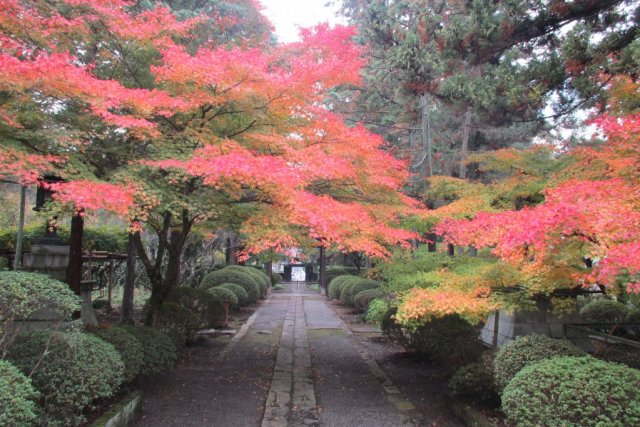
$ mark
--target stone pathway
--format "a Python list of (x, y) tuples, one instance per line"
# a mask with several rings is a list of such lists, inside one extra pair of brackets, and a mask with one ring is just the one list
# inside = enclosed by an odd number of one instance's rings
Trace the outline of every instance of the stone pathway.
[(424, 422), (421, 414), (404, 396), (346, 324), (340, 318), (329, 303), (317, 293), (304, 291), (304, 285), (289, 284), (283, 291), (273, 293), (224, 348), (202, 350), (175, 370), (156, 387), (146, 394), (143, 415), (135, 426), (213, 426), (230, 427), (349, 426), (388, 427), (433, 424)]

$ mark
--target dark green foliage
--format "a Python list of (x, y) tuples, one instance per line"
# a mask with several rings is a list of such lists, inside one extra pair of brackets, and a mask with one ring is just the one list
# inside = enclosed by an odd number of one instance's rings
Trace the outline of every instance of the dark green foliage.
[(248, 294), (248, 303), (255, 303), (260, 297), (260, 287), (252, 277), (252, 276), (243, 271), (226, 267), (225, 268), (211, 272), (205, 276), (200, 285), (201, 289), (207, 289), (225, 283), (233, 283), (242, 286)]
[(465, 401), (481, 405), (487, 405), (496, 406), (499, 401), (499, 397), (495, 388), (491, 372), (486, 363), (480, 362), (476, 362), (465, 366), (457, 370), (448, 383), (448, 394)]
[(328, 295), (329, 299), (339, 299), (342, 291), (343, 286), (347, 283), (347, 279), (351, 280), (355, 276), (347, 275), (342, 275), (334, 278), (329, 282), (328, 291)]
[(198, 315), (177, 302), (165, 301), (158, 311), (155, 328), (169, 337), (177, 349), (184, 347), (198, 328)]
[(173, 367), (176, 361), (176, 348), (170, 338), (164, 333), (158, 330), (144, 326), (119, 325), (118, 327), (133, 335), (142, 345), (144, 355), (143, 362), (139, 373), (144, 376), (159, 374)]
[(221, 286), (218, 286), (207, 289), (207, 292), (211, 294), (217, 301), (221, 302), (228, 301), (230, 305), (238, 305), (238, 299), (235, 293), (231, 290)]
[(546, 359), (523, 368), (506, 387), (502, 396), (502, 407), (509, 420), (519, 427), (556, 426), (572, 426), (591, 427), (616, 426), (623, 427), (640, 425), (640, 371), (622, 365), (609, 363), (590, 357), (558, 357), (551, 359)]
[(355, 308), (360, 312), (366, 312), (371, 302), (375, 299), (384, 297), (385, 293), (381, 289), (377, 288), (370, 289), (364, 290), (354, 295), (353, 300)]
[[(118, 226), (100, 226), (96, 227), (85, 227), (83, 234), (83, 250), (104, 251), (122, 253), (126, 252), (126, 248), (128, 237), (128, 232), (126, 227)], [(36, 240), (43, 237), (45, 232), (45, 228), (43, 224), (37, 223), (33, 223), (25, 226), (24, 232), (23, 249), (27, 251)], [(13, 227), (9, 228), (0, 228), (0, 250), (14, 251), (16, 241), (17, 229)], [(68, 243), (69, 239), (69, 229), (63, 225), (58, 228), (58, 234), (64, 243)]]
[(499, 391), (503, 390), (515, 375), (526, 366), (541, 360), (561, 356), (581, 356), (585, 354), (583, 350), (573, 345), (570, 341), (566, 340), (554, 339), (546, 336), (538, 335), (519, 336), (513, 341), (500, 347), (496, 355), (494, 362), (494, 373), (496, 385)]
[(34, 425), (37, 417), (35, 400), (38, 394), (31, 384), (31, 382), (20, 370), (4, 360), (0, 360), (0, 425), (5, 426), (30, 426)]
[(36, 368), (31, 378), (34, 385), (40, 394), (40, 402), (44, 412), (40, 419), (45, 425), (77, 425), (83, 421), (82, 410), (95, 399), (111, 396), (123, 381), (124, 365), (120, 356), (112, 345), (91, 334), (76, 332), (39, 331), (19, 335), (8, 355), (8, 360), (27, 374)]
[(139, 375), (141, 367), (143, 363), (143, 348), (139, 341), (132, 335), (126, 331), (120, 328), (115, 327), (109, 326), (92, 329), (90, 332), (112, 345), (120, 355), (124, 364), (124, 382), (131, 382)]
[(281, 275), (277, 273), (271, 273), (271, 282), (272, 286), (274, 286), (280, 283), (283, 279)]
[(94, 309), (99, 310), (107, 309), (109, 307), (109, 303), (108, 300), (102, 299), (95, 299), (94, 301), (93, 299), (92, 305)]
[[(237, 305), (241, 307), (247, 304), (248, 299), (248, 295), (244, 288), (239, 285), (232, 283), (224, 283), (216, 287), (227, 289), (234, 293), (237, 300)], [(208, 289), (213, 289), (212, 287)]]
[(440, 363), (444, 368), (453, 371), (478, 360), (482, 351), (482, 346), (478, 339), (478, 330), (465, 320), (456, 315), (449, 315), (442, 318), (436, 318), (413, 329), (406, 329), (395, 321), (394, 316), (397, 311), (397, 307), (390, 307), (382, 320), (381, 325), (384, 334), (390, 339), (405, 347), (409, 351), (413, 352), (419, 357), (426, 358)]
[(0, 359), (11, 345), (15, 336), (15, 329), (12, 322), (21, 319), (27, 319), (38, 312), (45, 309), (51, 314), (58, 316), (62, 321), (70, 318), (72, 312), (79, 307), (79, 300), (70, 289), (68, 285), (43, 274), (14, 271), (0, 271)]
[(328, 284), (332, 282), (334, 278), (344, 275), (351, 275), (342, 267), (332, 266), (326, 268), (326, 283)]
[(225, 319), (225, 313), (222, 301), (214, 297), (211, 293), (204, 289), (187, 287), (179, 287), (171, 290), (165, 301), (158, 312), (157, 328), (168, 335), (177, 347), (181, 347), (194, 340), (196, 333), (200, 330), (219, 325)]
[(267, 289), (271, 287), (271, 280), (270, 276), (265, 273), (263, 269), (258, 267), (252, 266), (249, 267), (249, 269), (253, 271), (257, 272), (262, 281), (265, 285)]
[(625, 322), (630, 323), (640, 323), (640, 309), (636, 308), (634, 309), (629, 310), (625, 318)]
[(374, 281), (369, 279), (364, 279), (353, 276), (356, 278), (355, 279), (349, 280), (344, 286), (340, 295), (340, 299), (343, 304), (351, 306), (354, 306), (354, 302), (353, 297), (358, 293), (364, 290), (376, 288), (380, 286), (379, 282)]
[(625, 304), (611, 300), (605, 300), (601, 299), (601, 300), (592, 301), (580, 309), (580, 315), (585, 321), (595, 323), (615, 323), (622, 322), (625, 320), (628, 310), (627, 306)]

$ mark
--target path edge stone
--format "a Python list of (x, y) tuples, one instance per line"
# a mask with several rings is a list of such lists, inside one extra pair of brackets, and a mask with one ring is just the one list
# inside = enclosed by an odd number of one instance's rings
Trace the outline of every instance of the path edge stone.
[(117, 403), (112, 408), (91, 424), (91, 427), (126, 427), (132, 423), (137, 417), (142, 410), (143, 394), (141, 390), (135, 390), (127, 395)]

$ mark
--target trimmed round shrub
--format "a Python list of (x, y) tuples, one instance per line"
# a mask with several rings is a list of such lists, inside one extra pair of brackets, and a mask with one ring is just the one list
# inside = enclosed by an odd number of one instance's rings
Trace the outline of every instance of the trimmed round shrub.
[(453, 375), (448, 384), (448, 392), (450, 395), (465, 401), (472, 402), (481, 405), (497, 405), (500, 400), (494, 385), (492, 374), (486, 363), (479, 362), (475, 362), (458, 369)]
[(272, 272), (271, 275), (271, 285), (274, 286), (282, 282), (283, 281), (283, 277), (278, 273)]
[(353, 298), (354, 305), (358, 311), (362, 312), (366, 312), (371, 302), (375, 299), (384, 297), (385, 293), (381, 289), (377, 288), (372, 288), (357, 293)]
[[(227, 289), (231, 291), (235, 294), (237, 301), (237, 305), (241, 307), (247, 304), (248, 296), (246, 291), (239, 285), (232, 283), (225, 283), (217, 286), (217, 287)], [(209, 288), (212, 289), (214, 288)]]
[(71, 291), (68, 285), (43, 274), (14, 271), (0, 271), (0, 336), (5, 335), (0, 344), (0, 354), (4, 353), (9, 347), (13, 341), (16, 333), (16, 329), (13, 324), (15, 321), (35, 317), (40, 313), (46, 310), (49, 320), (52, 315), (61, 320), (69, 320), (73, 311), (79, 308), (80, 299)]
[(6, 361), (0, 359), (0, 425), (5, 426), (30, 426), (35, 425), (37, 417), (36, 413), (37, 411), (35, 401), (37, 394), (30, 381), (20, 370)]
[(169, 336), (162, 332), (153, 328), (142, 326), (120, 325), (118, 327), (133, 335), (139, 341), (142, 346), (144, 355), (143, 362), (139, 373), (144, 376), (155, 375), (163, 372), (173, 367), (177, 359), (176, 352), (176, 348)]
[(188, 287), (179, 287), (171, 290), (165, 302), (171, 302), (176, 303), (185, 308), (196, 316), (186, 319), (190, 321), (184, 326), (187, 333), (187, 340), (190, 341), (197, 331), (218, 325), (225, 320), (225, 312), (222, 303), (215, 298), (210, 293), (203, 289)]
[(618, 426), (622, 427), (640, 425), (640, 371), (622, 365), (606, 362), (590, 357), (558, 357), (540, 361), (523, 368), (506, 387), (502, 396), (502, 408), (508, 419), (518, 426), (578, 426), (585, 427)]
[(343, 280), (342, 284), (339, 288), (340, 292), (338, 298), (343, 304), (348, 305), (350, 297), (351, 290), (359, 280), (363, 280), (361, 278), (354, 276), (349, 276)]
[(347, 279), (353, 279), (354, 276), (348, 275), (342, 275), (334, 278), (329, 282), (328, 291), (328, 297), (331, 299), (339, 299), (343, 286), (347, 283)]
[(256, 271), (263, 281), (267, 288), (271, 287), (271, 279), (269, 275), (262, 269), (258, 267), (247, 267), (250, 269)]
[(331, 281), (335, 278), (339, 276), (347, 275), (351, 275), (342, 267), (336, 266), (330, 266), (326, 268), (326, 283), (331, 283)]
[(429, 359), (437, 362), (450, 371), (455, 371), (461, 367), (477, 361), (482, 353), (483, 349), (478, 339), (479, 333), (475, 327), (457, 315), (448, 315), (441, 318), (435, 318), (410, 330), (397, 322), (394, 317), (398, 308), (391, 305), (382, 318), (381, 325), (383, 334), (409, 351), (413, 352), (419, 357)]
[(255, 303), (260, 297), (260, 287), (252, 277), (245, 272), (225, 267), (225, 268), (211, 272), (205, 276), (200, 285), (201, 288), (206, 289), (225, 283), (233, 283), (242, 286), (248, 294), (248, 303)]
[(494, 373), (496, 385), (499, 391), (504, 389), (511, 380), (521, 369), (530, 364), (544, 359), (562, 356), (581, 356), (586, 353), (567, 340), (556, 339), (540, 335), (528, 335), (518, 337), (511, 342), (502, 346), (498, 351), (494, 360)]
[(138, 340), (132, 335), (124, 330), (116, 327), (108, 326), (90, 330), (90, 332), (112, 345), (120, 355), (124, 364), (124, 382), (131, 382), (139, 375), (143, 360), (144, 355), (142, 346)]
[(597, 300), (589, 303), (580, 309), (580, 315), (585, 321), (595, 323), (616, 323), (624, 321), (628, 311), (626, 304), (611, 300)]
[(354, 276), (354, 279), (348, 280), (346, 285), (342, 289), (340, 296), (341, 303), (346, 305), (353, 306), (354, 304), (353, 297), (358, 293), (364, 290), (376, 288), (380, 286), (379, 282), (374, 281), (369, 279), (364, 279)]
[(158, 311), (155, 328), (168, 336), (171, 340), (176, 348), (183, 348), (198, 328), (199, 324), (197, 314), (191, 311), (179, 303), (169, 301), (165, 301)]
[(230, 265), (226, 267), (225, 266), (225, 270), (231, 270), (240, 272), (249, 275), (259, 287), (260, 292), (260, 296), (264, 296), (270, 286), (270, 280), (265, 274), (264, 278), (257, 269), (251, 267), (236, 265)]
[(54, 424), (79, 425), (84, 419), (81, 411), (94, 400), (113, 395), (123, 381), (124, 365), (120, 355), (112, 345), (91, 334), (78, 332), (39, 331), (19, 335), (9, 353), (8, 360), (27, 374), (36, 368), (31, 378), (34, 386), (40, 393), (40, 403), (44, 413), (40, 418), (43, 424), (50, 425)]
[(207, 289), (207, 292), (211, 294), (215, 299), (222, 303), (226, 300), (232, 305), (238, 305), (238, 299), (235, 293), (231, 290), (225, 287), (217, 286)]

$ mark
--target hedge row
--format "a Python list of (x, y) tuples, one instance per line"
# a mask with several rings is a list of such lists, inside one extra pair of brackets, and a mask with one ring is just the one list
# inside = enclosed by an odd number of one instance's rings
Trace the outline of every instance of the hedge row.
[(589, 356), (569, 342), (542, 336), (533, 335), (519, 337), (498, 349), (492, 364), (483, 360), (464, 367), (457, 371), (449, 383), (449, 394), (478, 403), (495, 400), (497, 396), (491, 386), (495, 384), (501, 392), (502, 408), (507, 418), (508, 424), (526, 427), (578, 425), (587, 427), (640, 425), (640, 371), (618, 364), (605, 362)]
[[(168, 336), (152, 328), (127, 326), (115, 326), (97, 329), (90, 332), (45, 330), (20, 334), (8, 353), (6, 362), (0, 362), (0, 403), (13, 402), (9, 404), (0, 404), (0, 425), (79, 425), (85, 420), (82, 411), (96, 399), (112, 396), (123, 383), (130, 382), (140, 375), (155, 375), (173, 366), (176, 359), (176, 350)], [(25, 377), (31, 375), (30, 381)]]

